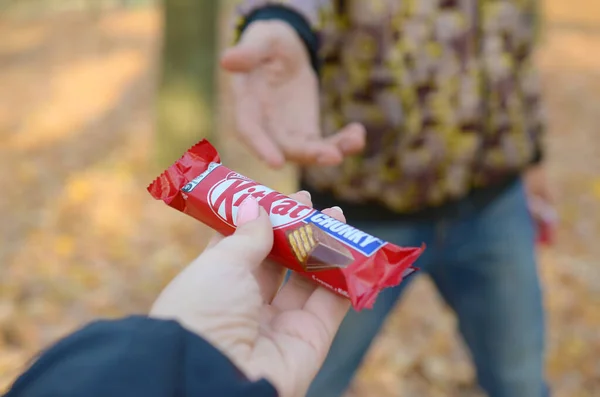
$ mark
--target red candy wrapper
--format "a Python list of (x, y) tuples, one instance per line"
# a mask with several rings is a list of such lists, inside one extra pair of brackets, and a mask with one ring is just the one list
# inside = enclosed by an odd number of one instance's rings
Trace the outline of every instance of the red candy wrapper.
[(529, 198), (529, 207), (531, 215), (535, 223), (537, 234), (537, 243), (544, 246), (550, 246), (554, 244), (555, 240), (555, 230), (558, 223), (558, 215), (554, 207), (539, 197), (534, 196), (534, 197)]
[(246, 197), (252, 195), (269, 214), (274, 234), (274, 245), (269, 257), (286, 267), (315, 281), (329, 289), (349, 299), (356, 310), (371, 308), (378, 294), (382, 289), (398, 285), (404, 277), (417, 269), (412, 266), (425, 247), (401, 247), (393, 245), (319, 212), (223, 166), (216, 150), (208, 141), (203, 140), (191, 148), (174, 164), (150, 184), (148, 190), (155, 199), (164, 201), (168, 205), (200, 221), (223, 235), (230, 235), (235, 231), (237, 209)]

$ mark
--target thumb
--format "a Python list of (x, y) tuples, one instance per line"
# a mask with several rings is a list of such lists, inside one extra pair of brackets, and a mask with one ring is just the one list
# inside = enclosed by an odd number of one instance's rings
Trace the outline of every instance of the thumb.
[(226, 261), (235, 264), (241, 264), (253, 268), (258, 266), (267, 256), (270, 252), (273, 246), (273, 233), (272, 226), (267, 213), (258, 203), (254, 197), (248, 196), (238, 208), (236, 220), (237, 228), (235, 232), (230, 236), (223, 239), (212, 248), (213, 254), (217, 254), (221, 261)]
[(239, 43), (235, 46), (226, 50), (223, 55), (220, 62), (222, 67), (229, 72), (238, 73), (242, 73), (249, 72), (260, 65), (270, 54), (274, 38), (269, 29), (257, 22), (255, 22), (245, 31)]

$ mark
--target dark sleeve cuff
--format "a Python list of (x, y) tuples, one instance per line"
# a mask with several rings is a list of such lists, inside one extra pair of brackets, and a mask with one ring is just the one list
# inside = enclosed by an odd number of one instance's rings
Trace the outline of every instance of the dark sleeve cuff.
[(119, 396), (170, 397), (215, 396), (276, 397), (277, 393), (273, 386), (265, 380), (251, 381), (225, 356), (208, 342), (184, 328), (176, 322), (152, 319), (140, 316), (111, 321), (97, 321), (68, 336), (45, 351), (27, 371), (16, 380), (6, 397), (46, 397), (50, 396), (73, 397), (83, 396), (90, 397)]
[(534, 153), (531, 163), (531, 165), (538, 165), (542, 163), (544, 159), (544, 154), (542, 148), (538, 145)]
[(238, 34), (241, 34), (252, 22), (260, 20), (270, 20), (277, 19), (287, 22), (297, 33), (303, 42), (309, 54), (311, 64), (318, 76), (320, 68), (320, 62), (318, 56), (318, 49), (319, 45), (318, 36), (315, 31), (311, 28), (310, 23), (302, 15), (290, 8), (280, 5), (270, 5), (256, 10), (249, 14), (243, 21), (239, 28)]

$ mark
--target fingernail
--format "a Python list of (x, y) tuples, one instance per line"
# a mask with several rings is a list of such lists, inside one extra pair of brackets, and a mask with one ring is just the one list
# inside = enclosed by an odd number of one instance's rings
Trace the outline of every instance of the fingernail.
[(257, 200), (252, 196), (248, 196), (240, 205), (238, 208), (236, 218), (236, 223), (238, 227), (246, 223), (258, 218), (260, 213), (259, 206)]
[(331, 210), (336, 210), (340, 212), (342, 214), (343, 214), (343, 210), (338, 206), (333, 206), (335, 207), (331, 207)]
[(302, 194), (306, 196), (309, 199), (311, 199), (311, 195), (310, 192), (309, 192), (305, 190), (300, 190), (302, 191), (298, 191), (298, 194)]

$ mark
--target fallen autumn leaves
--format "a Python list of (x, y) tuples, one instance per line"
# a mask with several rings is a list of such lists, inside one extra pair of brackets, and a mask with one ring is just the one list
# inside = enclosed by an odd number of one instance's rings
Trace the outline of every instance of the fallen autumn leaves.
[[(70, 14), (28, 23), (0, 21), (0, 83), (0, 183), (4, 188), (0, 203), (0, 343), (0, 390), (7, 385), (37, 350), (86, 321), (99, 316), (112, 316), (145, 311), (162, 286), (200, 251), (206, 239), (206, 228), (150, 199), (144, 188), (152, 176), (152, 96), (159, 22), (157, 10), (143, 9), (133, 12), (112, 12), (92, 21), (82, 14)], [(595, 243), (600, 233), (600, 147), (596, 133), (600, 120), (600, 34), (552, 26), (553, 18), (561, 17), (552, 0), (548, 0), (551, 19), (539, 60), (547, 93), (551, 126), (549, 141), (549, 166), (563, 221), (557, 247), (541, 252), (541, 269), (545, 284), (550, 328), (548, 369), (558, 397), (590, 396), (600, 388), (600, 269), (600, 247)], [(473, 369), (454, 331), (454, 321), (424, 278), (415, 284), (377, 342), (350, 395), (355, 396), (475, 396)], [(241, 148), (231, 145), (223, 147), (233, 169), (242, 165), (250, 174), (286, 192), (293, 189), (291, 169), (281, 174), (266, 171)]]

